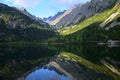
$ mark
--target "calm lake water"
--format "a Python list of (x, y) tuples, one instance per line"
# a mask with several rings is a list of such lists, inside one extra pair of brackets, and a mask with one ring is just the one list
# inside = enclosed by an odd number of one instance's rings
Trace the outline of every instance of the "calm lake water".
[(44, 80), (119, 80), (120, 78), (120, 47), (116, 47), (110, 48), (106, 46), (90, 46), (92, 45), (78, 46), (69, 45), (67, 46), (39, 46), (15, 47), (0, 47), (0, 80)]
[(72, 80), (72, 79), (66, 76), (60, 74), (53, 70), (51, 70), (42, 68), (37, 70), (36, 70), (28, 75), (25, 80), (33, 80), (31, 79), (38, 80)]

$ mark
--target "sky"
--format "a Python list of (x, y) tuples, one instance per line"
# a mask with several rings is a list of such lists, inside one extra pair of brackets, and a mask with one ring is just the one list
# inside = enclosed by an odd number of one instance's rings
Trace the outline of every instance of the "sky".
[(45, 17), (54, 16), (57, 12), (66, 10), (70, 8), (76, 4), (80, 3), (84, 3), (88, 1), (91, 1), (89, 0), (0, 0), (0, 3), (2, 3), (6, 4), (10, 6), (13, 6), (19, 8), (23, 7), (26, 8), (27, 11), (33, 15), (36, 15), (34, 16), (42, 18)]

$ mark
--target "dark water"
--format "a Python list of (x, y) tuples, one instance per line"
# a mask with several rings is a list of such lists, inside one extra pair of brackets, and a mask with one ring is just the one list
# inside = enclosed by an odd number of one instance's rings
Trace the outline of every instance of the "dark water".
[[(42, 46), (33, 47), (29, 46), (25, 47), (0, 47), (0, 80), (24, 80), (119, 80), (120, 78), (120, 73), (119, 75), (120, 69), (120, 48), (118, 47), (108, 48), (110, 47), (104, 46), (87, 46), (89, 45), (83, 46), (74, 46), (68, 45), (70, 46), (52, 46), (40, 47)], [(74, 57), (70, 59), (69, 60), (63, 57), (61, 57), (58, 55), (64, 53), (66, 52), (71, 55), (72, 54), (78, 57), (78, 59), (81, 59), (81, 62), (75, 62), (75, 61)], [(106, 64), (111, 65), (113, 70), (113, 66), (117, 71), (116, 73), (112, 73), (114, 72), (110, 70), (112, 68), (107, 67), (103, 64), (102, 63), (103, 60), (107, 62)], [(99, 66), (103, 66), (104, 67), (99, 67)], [(83, 60), (83, 64), (82, 62)]]

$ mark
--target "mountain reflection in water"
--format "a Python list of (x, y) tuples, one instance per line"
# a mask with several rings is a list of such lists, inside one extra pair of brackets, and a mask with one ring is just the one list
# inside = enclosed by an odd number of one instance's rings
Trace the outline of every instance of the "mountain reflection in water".
[(28, 75), (25, 80), (72, 80), (72, 79), (64, 75), (62, 75), (58, 73), (54, 70), (51, 70), (42, 68), (40, 69), (35, 71)]
[[(120, 78), (120, 74), (119, 76), (120, 70), (120, 56), (119, 51), (120, 53), (120, 48), (118, 47), (114, 47), (110, 48), (106, 46), (88, 45), (74, 46), (76, 45), (62, 45), (60, 46), (37, 46), (17, 47), (0, 47), (0, 80), (26, 80), (48, 80), (52, 79), (50, 80), (119, 80)], [(34, 69), (38, 68), (37, 69), (37, 70)]]

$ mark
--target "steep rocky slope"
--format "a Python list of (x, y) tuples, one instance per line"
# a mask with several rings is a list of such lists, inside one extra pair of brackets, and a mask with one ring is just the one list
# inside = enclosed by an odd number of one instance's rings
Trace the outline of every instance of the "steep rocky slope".
[(119, 44), (120, 36), (120, 26), (119, 28), (120, 24), (120, 4), (119, 0), (118, 1), (113, 7), (107, 9), (100, 13), (94, 15), (86, 19), (75, 25), (71, 27), (66, 27), (62, 28), (59, 30), (57, 31), (63, 36), (59, 38), (58, 41), (61, 41), (67, 43), (74, 43), (89, 42), (97, 42), (97, 43), (101, 42), (110, 43), (108, 42), (113, 43), (111, 42), (115, 43), (118, 42)]
[(79, 4), (74, 6), (68, 10), (64, 12), (64, 14), (56, 18), (54, 21), (50, 22), (51, 25), (53, 25), (58, 29), (62, 28), (63, 27), (72, 26), (88, 18), (89, 17), (104, 11), (105, 10), (112, 7), (116, 2), (118, 0), (91, 0), (91, 1), (84, 4)]
[(43, 18), (43, 22), (44, 21), (49, 23), (53, 21), (58, 17), (62, 15), (66, 10), (65, 10), (61, 12), (59, 12), (56, 14), (54, 15), (56, 16), (50, 16), (47, 18)]

